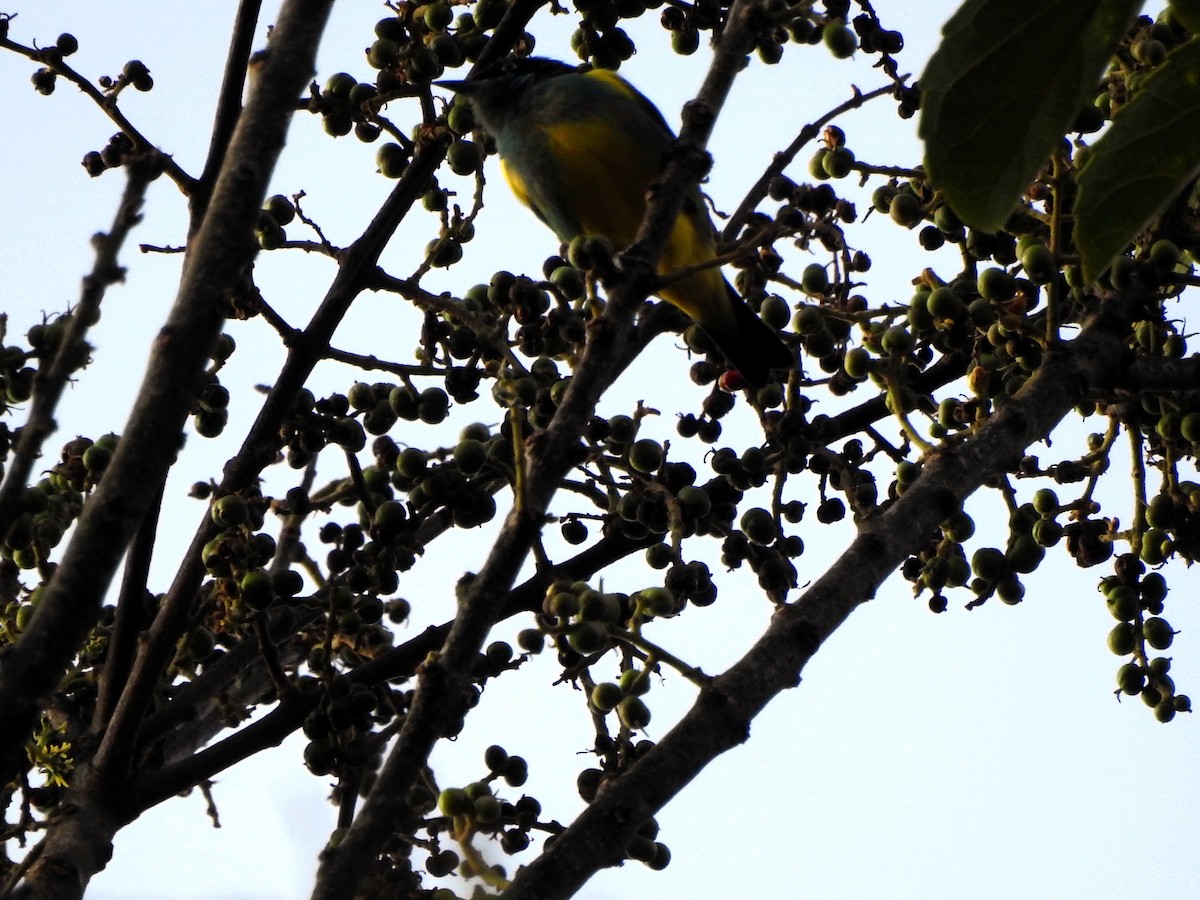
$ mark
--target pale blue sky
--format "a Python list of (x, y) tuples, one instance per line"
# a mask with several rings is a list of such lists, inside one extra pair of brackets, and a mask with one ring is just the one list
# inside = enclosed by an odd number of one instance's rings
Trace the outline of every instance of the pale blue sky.
[[(1027, 581), (1027, 602), (1011, 609), (994, 602), (968, 614), (954, 596), (948, 614), (934, 617), (897, 576), (853, 616), (807, 667), (801, 687), (778, 698), (755, 723), (749, 744), (719, 759), (659, 819), (673, 864), (660, 874), (635, 863), (598, 875), (579, 896), (595, 900), (633, 897), (714, 898), (738, 894), (784, 898), (1085, 898), (1192, 895), (1200, 870), (1193, 844), (1200, 822), (1194, 775), (1200, 764), (1192, 717), (1161, 727), (1138, 701), (1117, 704), (1112, 694), (1118, 661), (1104, 646), (1111, 620), (1094, 586), (1103, 572), (1077, 570), (1052, 551), (1050, 564)], [(326, 780), (310, 776), (299, 762), (303, 741), (294, 739), (220, 777), (214, 790), (223, 828), (212, 830), (198, 795), (172, 800), (120, 833), (112, 865), (92, 883), (96, 898), (177, 897), (186, 899), (306, 897), (316, 854), (333, 822)], [(0, 177), (0, 305), (15, 332), (73, 302), (90, 263), (88, 236), (109, 224), (122, 183), (115, 172), (91, 181), (77, 163), (86, 151), (100, 148), (115, 129), (69, 84), (42, 98), (28, 84), (33, 65), (0, 53), (0, 107), (5, 110)], [(148, 63), (156, 90), (121, 97), (127, 115), (193, 174), (200, 169), (233, 1), (78, 4), (28, 0), (9, 28), (14, 40), (51, 43), (60, 31), (73, 31), (82, 46), (72, 62), (90, 76), (116, 72), (132, 56)], [(478, 778), (483, 748), (498, 739), (531, 762), (529, 791), (541, 797), (547, 814), (567, 823), (580, 806), (573, 785), (590, 738), (581, 695), (552, 684), (559, 672), (548, 656), (490, 687), (459, 740), (439, 748), (434, 762), (444, 785)], [(711, 193), (719, 208), (731, 209), (770, 158), (800, 127), (846, 98), (846, 71), (864, 91), (882, 82), (867, 58), (835, 63), (820, 49), (791, 46), (777, 67), (756, 66), (741, 80), (715, 135)], [(60, 417), (66, 436), (118, 430), (142, 371), (148, 341), (173, 297), (179, 257), (140, 254), (127, 249), (128, 283), (110, 291), (95, 338), (96, 363), (69, 395)], [(316, 118), (299, 115), (274, 183), (280, 193), (308, 192), (306, 207), (336, 244), (352, 241), (391, 186), (373, 172), (373, 147), (325, 137)], [(216, 472), (258, 407), (249, 386), (270, 380), (282, 354), (261, 319), (230, 326), (241, 347), (223, 378), (241, 398), (225, 438), (191, 443), (172, 482), (173, 498), (154, 576), (159, 591), (171, 576), (170, 559), (188, 540), (203, 506), (183, 497), (188, 483)], [(721, 601), (656, 627), (651, 634), (712, 673), (740, 657), (771, 612), (747, 571), (721, 577)], [(494, 179), (466, 261), (428, 284), (459, 292), (501, 267), (536, 273), (556, 242)], [(694, 408), (701, 394), (686, 381), (686, 357), (661, 338), (654, 366), (644, 359), (625, 376), (604, 408), (626, 412), (643, 397), (665, 413), (645, 426), (651, 436), (670, 437), (674, 411)], [(921, 254), (914, 237), (877, 218), (856, 233), (876, 262), (867, 288), (873, 302), (907, 300), (911, 279), (927, 264), (951, 275), (954, 259)], [(453, 578), (483, 558), (486, 528), (435, 548), (401, 584), (417, 609), (411, 631), (450, 613)], [(277, 253), (261, 257), (257, 276), (274, 307), (296, 324), (314, 307), (334, 270), (327, 260)], [(652, 31), (642, 50), (622, 71), (677, 122), (680, 103), (694, 94), (705, 50), (686, 61), (664, 54), (665, 37)], [(397, 356), (411, 349), (416, 319), (389, 297), (366, 295), (334, 340), (343, 349)], [(915, 122), (902, 123), (881, 105), (841, 122), (858, 157), (878, 163), (916, 164)], [(319, 79), (343, 69), (368, 78), (361, 54), (382, 4), (338, 3), (321, 55)], [(1188, 601), (1194, 576), (1176, 565), (1168, 615), (1180, 634), (1174, 674), (1181, 690), (1197, 694), (1200, 618)], [(905, 33), (904, 70), (918, 73), (955, 3), (896, 4), (887, 24)], [(157, 183), (135, 242), (179, 245), (185, 230), (184, 202), (165, 179)], [(398, 276), (414, 269), (433, 222), (419, 215), (394, 240), (383, 261)], [(693, 696), (687, 683), (672, 677), (654, 688), (650, 738), (660, 736)], [(813, 578), (848, 539), (847, 529), (807, 530), (800, 578)], [(542, 15), (534, 24), (540, 54), (569, 58), (569, 23)], [(615, 590), (643, 587), (654, 577), (634, 562), (610, 576)], [(983, 534), (1004, 516), (987, 498), (971, 506)], [(319, 372), (321, 390), (344, 389), (353, 376), (332, 365)], [(511, 638), (523, 622), (502, 625), (495, 636)], [(806, 154), (792, 174), (804, 181)]]

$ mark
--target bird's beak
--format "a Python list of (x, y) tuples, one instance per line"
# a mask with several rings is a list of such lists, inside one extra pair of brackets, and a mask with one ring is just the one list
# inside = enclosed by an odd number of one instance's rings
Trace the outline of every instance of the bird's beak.
[(453, 92), (469, 95), (475, 86), (475, 82), (460, 80), (443, 80), (432, 82), (433, 85), (444, 88)]

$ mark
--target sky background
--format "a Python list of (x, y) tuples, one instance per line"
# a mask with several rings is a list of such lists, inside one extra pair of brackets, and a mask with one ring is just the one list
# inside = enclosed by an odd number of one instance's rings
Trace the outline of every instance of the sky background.
[[(1119, 703), (1112, 697), (1118, 660), (1104, 646), (1112, 621), (1095, 586), (1105, 569), (1078, 570), (1059, 549), (1027, 583), (1025, 603), (964, 611), (969, 595), (952, 595), (949, 613), (934, 617), (898, 576), (852, 616), (806, 668), (800, 688), (781, 695), (754, 723), (750, 743), (716, 761), (658, 817), (673, 863), (659, 874), (635, 863), (597, 875), (578, 896), (610, 900), (651, 892), (662, 897), (950, 898), (1191, 896), (1200, 877), (1193, 837), (1200, 829), (1195, 778), (1200, 758), (1192, 716), (1162, 727), (1138, 701)], [(317, 854), (334, 822), (327, 781), (303, 770), (301, 738), (223, 773), (213, 790), (223, 827), (212, 829), (199, 794), (171, 800), (118, 834), (113, 863), (94, 880), (88, 896), (108, 900), (171, 895), (186, 900), (307, 897)], [(68, 83), (46, 98), (32, 91), (29, 61), (0, 52), (0, 149), (0, 303), (14, 335), (74, 302), (91, 261), (87, 238), (110, 223), (123, 182), (116, 172), (92, 181), (78, 164), (85, 151), (101, 148), (115, 128)], [(200, 170), (234, 2), (78, 3), (6, 0), (13, 40), (46, 44), (70, 30), (81, 44), (71, 62), (94, 79), (140, 57), (156, 79), (152, 93), (122, 95), (122, 108), (144, 133), (194, 175)], [(589, 722), (580, 694), (552, 683), (560, 673), (549, 654), (489, 687), (459, 740), (439, 746), (433, 761), (443, 785), (463, 784), (483, 775), (482, 748), (498, 740), (530, 761), (530, 792), (564, 825), (579, 811), (574, 776), (588, 764)], [(710, 192), (719, 209), (731, 210), (771, 158), (804, 125), (847, 98), (849, 79), (865, 91), (884, 83), (868, 57), (834, 62), (822, 49), (789, 45), (780, 66), (755, 65), (740, 78), (714, 135)], [(132, 244), (122, 256), (130, 277), (106, 297), (104, 317), (92, 333), (96, 361), (63, 402), (63, 438), (120, 429), (139, 382), (150, 340), (174, 297), (180, 256), (138, 253)], [(337, 245), (353, 240), (392, 186), (373, 171), (374, 146), (325, 136), (316, 117), (298, 115), (273, 185), (276, 192), (308, 191), (304, 206)], [(224, 437), (211, 442), (192, 437), (170, 485), (172, 497), (151, 586), (162, 591), (204, 508), (183, 496), (189, 483), (217, 473), (258, 409), (253, 384), (269, 383), (283, 356), (264, 322), (230, 323), (240, 348), (222, 378), (239, 399)], [(720, 576), (721, 600), (648, 632), (712, 674), (738, 659), (766, 623), (771, 610), (746, 571)], [(537, 274), (556, 241), (496, 180), (463, 265), (431, 275), (425, 286), (458, 292), (500, 268)], [(642, 398), (665, 411), (643, 427), (650, 437), (671, 437), (674, 411), (695, 410), (704, 392), (687, 382), (685, 357), (665, 336), (621, 380), (602, 409), (627, 413)], [(695, 93), (708, 53), (673, 58), (652, 13), (630, 30), (640, 51), (621, 71), (677, 123), (679, 106)], [(436, 545), (401, 583), (415, 610), (408, 634), (451, 614), (453, 579), (482, 560), (494, 529), (485, 528)], [(910, 234), (877, 216), (852, 234), (875, 261), (866, 290), (873, 303), (908, 300), (913, 276), (928, 265), (953, 275), (954, 257), (923, 254)], [(261, 255), (256, 276), (270, 303), (294, 324), (303, 324), (334, 273), (330, 261), (291, 252)], [(394, 357), (411, 352), (418, 319), (390, 296), (364, 295), (334, 339), (339, 348)], [(860, 160), (911, 166), (921, 159), (914, 128), (881, 104), (839, 120)], [(362, 53), (382, 4), (338, 3), (320, 54), (318, 81), (341, 69), (369, 79)], [(1197, 694), (1200, 620), (1194, 605), (1194, 575), (1173, 564), (1167, 617), (1178, 630), (1172, 674), (1182, 692)], [(918, 75), (955, 3), (879, 4), (885, 23), (906, 35), (901, 69)], [(179, 246), (186, 226), (186, 202), (164, 178), (157, 183), (134, 242)], [(420, 213), (396, 235), (382, 262), (393, 275), (409, 274), (436, 225)], [(849, 527), (805, 528), (801, 580), (814, 579), (850, 538)], [(650, 738), (660, 737), (695, 694), (681, 678), (669, 677), (652, 690)], [(533, 24), (539, 54), (568, 59), (572, 17), (541, 14)], [(991, 497), (968, 505), (981, 527), (969, 549), (1003, 540), (1004, 511)], [(654, 580), (637, 559), (610, 576), (610, 589), (634, 590)], [(1072, 454), (1081, 434), (1103, 426), (1074, 420), (1043, 457)], [(354, 374), (332, 364), (317, 371), (317, 393), (346, 389)], [(1105, 498), (1117, 504), (1126, 462), (1118, 456)], [(495, 637), (511, 639), (528, 620), (499, 625)], [(789, 173), (805, 181), (806, 150)], [(722, 445), (745, 446), (727, 429)], [(448, 436), (471, 417), (447, 422)]]

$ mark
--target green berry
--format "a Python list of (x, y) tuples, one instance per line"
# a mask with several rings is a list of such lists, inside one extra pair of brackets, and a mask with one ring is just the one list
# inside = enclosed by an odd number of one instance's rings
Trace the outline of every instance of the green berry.
[(651, 616), (660, 617), (672, 615), (678, 609), (674, 594), (666, 588), (657, 587), (643, 590), (638, 593), (639, 604), (644, 612)]
[(881, 337), (881, 346), (884, 351), (892, 355), (900, 356), (910, 353), (915, 347), (915, 340), (912, 335), (904, 326), (895, 325), (888, 328)]
[(760, 507), (755, 507), (746, 511), (741, 518), (740, 524), (747, 537), (754, 543), (765, 546), (774, 542), (778, 533), (774, 518), (768, 510)]
[(1142, 628), (1143, 634), (1147, 643), (1156, 650), (1167, 650), (1173, 642), (1174, 632), (1167, 621), (1159, 617), (1151, 617), (1144, 622)]
[(1058, 264), (1053, 252), (1044, 244), (1038, 242), (1029, 244), (1022, 254), (1021, 259), (1022, 264), (1028, 278), (1036, 284), (1045, 284), (1052, 280), (1058, 273)]
[(1033, 498), (1033, 506), (1036, 512), (1043, 516), (1048, 516), (1057, 512), (1060, 506), (1059, 500), (1054, 490), (1048, 488), (1044, 488), (1037, 491)]
[(211, 511), (211, 517), (214, 523), (222, 527), (232, 527), (244, 524), (249, 520), (249, 508), (245, 499), (238, 494), (230, 494), (220, 498), (214, 502)]
[(617, 707), (617, 712), (622, 725), (633, 731), (643, 730), (649, 725), (651, 718), (649, 707), (639, 698), (635, 696), (629, 696), (622, 699)]
[(982, 298), (988, 300), (1002, 302), (1010, 299), (1015, 295), (1016, 283), (1012, 275), (1000, 268), (990, 267), (982, 270), (979, 274), (977, 280), (977, 288)]
[(852, 56), (858, 48), (858, 40), (853, 30), (840, 22), (832, 22), (825, 25), (822, 36), (823, 41), (826, 47), (835, 58), (846, 59)]
[(989, 582), (996, 582), (1009, 572), (1009, 563), (1003, 552), (996, 548), (985, 547), (976, 550), (972, 557), (971, 565), (975, 575)]
[(1120, 656), (1126, 656), (1132, 653), (1135, 647), (1135, 637), (1133, 625), (1127, 622), (1121, 622), (1114, 626), (1108, 636), (1108, 646), (1113, 653)]
[[(398, 144), (389, 142), (380, 145), (376, 152), (375, 161), (378, 170), (384, 177), (394, 179), (401, 177), (407, 168), (409, 161), (408, 153)], [(436, 194), (440, 197), (442, 192), (431, 192)]]
[(826, 153), (822, 160), (822, 166), (825, 173), (831, 178), (840, 179), (846, 177), (852, 171), (855, 160), (854, 152), (845, 147), (840, 147)]
[(646, 438), (638, 440), (631, 445), (629, 452), (629, 458), (630, 466), (636, 471), (647, 474), (656, 472), (663, 463), (664, 453), (662, 445), (655, 440)]
[(595, 685), (590, 696), (591, 705), (597, 710), (603, 713), (611, 712), (620, 702), (623, 696), (621, 689), (616, 683), (608, 682), (602, 682)]
[(254, 569), (242, 577), (239, 587), (241, 600), (250, 608), (257, 611), (266, 610), (275, 600), (275, 592), (273, 579), (269, 573), (262, 569)]
[(921, 222), (924, 216), (919, 200), (913, 194), (900, 192), (892, 200), (888, 209), (889, 214), (893, 221), (902, 226), (911, 229)]
[(473, 808), (472, 800), (465, 790), (460, 788), (448, 788), (441, 791), (438, 800), (438, 807), (443, 815), (452, 816), (464, 815)]
[(447, 3), (435, 2), (424, 7), (423, 22), (432, 31), (441, 31), (450, 25), (454, 17), (454, 12)]
[(819, 295), (825, 293), (829, 287), (828, 273), (824, 265), (813, 263), (806, 266), (801, 277), (801, 287), (808, 295)]

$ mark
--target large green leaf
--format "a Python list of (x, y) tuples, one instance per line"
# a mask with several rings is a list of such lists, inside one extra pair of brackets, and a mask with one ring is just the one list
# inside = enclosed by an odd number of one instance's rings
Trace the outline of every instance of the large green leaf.
[(925, 143), (925, 165), (930, 178), (945, 194), (959, 218), (971, 226), (992, 232), (1002, 226), (1023, 193), (1083, 105), (1089, 101), (1117, 44), (1141, 6), (1141, 0), (967, 0), (944, 28), (942, 42), (921, 78), (922, 114), (919, 133)]
[(1170, 9), (1175, 18), (1187, 28), (1193, 32), (1200, 31), (1200, 0), (1170, 0)]
[(1078, 178), (1079, 188), (1075, 208), (1075, 243), (1081, 255), (1084, 278), (1090, 281), (1103, 271), (1119, 253), (1200, 169), (1200, 40), (1194, 39), (1170, 52), (1163, 64), (1149, 77), (1136, 97), (1116, 114), (1110, 128), (1095, 145)]

